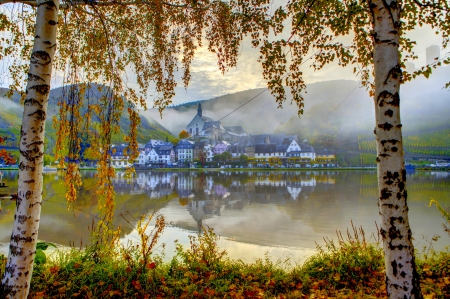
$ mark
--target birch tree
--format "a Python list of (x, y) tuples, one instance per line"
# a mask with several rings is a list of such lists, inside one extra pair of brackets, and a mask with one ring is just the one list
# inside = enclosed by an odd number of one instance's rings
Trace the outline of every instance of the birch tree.
[[(408, 217), (407, 194), (400, 112), (400, 84), (419, 75), (429, 76), (433, 68), (443, 63), (450, 64), (450, 58), (425, 66), (413, 74), (409, 74), (403, 70), (405, 61), (417, 58), (413, 51), (414, 41), (407, 38), (406, 32), (424, 24), (428, 24), (443, 37), (443, 47), (448, 46), (450, 27), (449, 1), (435, 0), (426, 1), (412, 0), (332, 0), (328, 1), (316, 0), (295, 0), (277, 10), (273, 18), (274, 24), (273, 31), (278, 34), (284, 30), (283, 22), (290, 20), (288, 38), (265, 43), (261, 50), (260, 60), (263, 66), (265, 78), (271, 91), (281, 106), (285, 99), (285, 85), (291, 88), (293, 100), (297, 105), (300, 115), (303, 111), (303, 99), (300, 92), (305, 88), (301, 66), (307, 62), (307, 57), (311, 55), (312, 61), (307, 63), (315, 70), (319, 70), (328, 63), (335, 61), (342, 66), (354, 65), (354, 72), (360, 77), (362, 84), (367, 87), (374, 101), (376, 121), (374, 132), (377, 144), (378, 182), (378, 203), (381, 219), (380, 234), (383, 240), (385, 259), (387, 292), (390, 298), (422, 298), (419, 279), (415, 266), (414, 251)], [(339, 37), (351, 37), (352, 41), (346, 44)]]
[[(241, 40), (249, 32), (256, 44), (268, 31), (266, 15), (269, 7), (269, 1), (204, 1), (176, 0), (169, 2), (159, 0), (145, 1), (90, 1), (30, 0), (16, 1), (0, 0), (3, 8), (0, 14), (0, 30), (4, 32), (0, 52), (2, 58), (10, 57), (11, 90), (21, 91), (26, 80), (26, 87), (23, 96), (24, 110), (20, 143), (19, 179), (14, 226), (11, 238), (8, 259), (0, 290), (0, 297), (13, 298), (27, 298), (36, 249), (42, 201), (44, 144), (45, 124), (48, 113), (47, 109), (52, 76), (55, 70), (62, 73), (67, 94), (59, 100), (59, 116), (55, 117), (58, 134), (57, 146), (63, 149), (68, 159), (66, 182), (68, 189), (67, 196), (69, 200), (75, 199), (79, 182), (78, 165), (81, 140), (80, 133), (89, 131), (94, 118), (100, 121), (92, 135), (91, 145), (96, 146), (99, 162), (99, 196), (107, 218), (111, 218), (114, 193), (111, 181), (114, 171), (109, 163), (111, 138), (118, 129), (118, 123), (123, 110), (128, 111), (131, 122), (128, 140), (131, 157), (137, 154), (136, 129), (139, 122), (137, 106), (146, 107), (146, 100), (150, 89), (154, 94), (154, 106), (162, 110), (170, 103), (176, 86), (175, 71), (180, 67), (183, 73), (182, 82), (187, 87), (191, 77), (189, 69), (197, 47), (205, 43), (210, 51), (216, 53), (219, 68), (224, 72), (235, 65)], [(84, 100), (93, 87), (93, 81), (104, 96), (94, 101)], [(135, 86), (127, 85), (130, 73), (134, 76)], [(59, 156), (61, 162), (65, 157)]]

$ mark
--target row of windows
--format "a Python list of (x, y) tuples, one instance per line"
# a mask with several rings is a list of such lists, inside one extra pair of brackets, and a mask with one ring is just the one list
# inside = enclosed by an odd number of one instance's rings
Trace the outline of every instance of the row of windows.
[[(278, 156), (282, 157), (286, 156), (280, 153), (259, 153), (261, 154), (256, 153), (255, 155), (256, 157), (261, 156), (259, 157), (270, 156)], [(314, 155), (311, 153), (302, 153), (300, 154), (291, 154), (290, 156), (300, 157), (301, 156), (308, 156), (310, 157)]]
[(193, 157), (191, 155), (181, 155), (180, 154), (179, 159), (185, 159), (183, 158), (190, 159)]

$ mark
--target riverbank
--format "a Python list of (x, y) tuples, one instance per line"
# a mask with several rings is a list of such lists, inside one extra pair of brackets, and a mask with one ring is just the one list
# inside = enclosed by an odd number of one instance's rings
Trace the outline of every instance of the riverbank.
[[(239, 167), (221, 168), (222, 167), (208, 168), (197, 167), (195, 168), (171, 167), (164, 168), (136, 167), (135, 171), (180, 171), (196, 171), (200, 172), (205, 171), (272, 171), (335, 171), (362, 170), (375, 170), (378, 168), (375, 166), (356, 166), (354, 167), (301, 167), (297, 168), (265, 167), (243, 168)], [(413, 171), (450, 171), (450, 167), (416, 167)], [(44, 168), (44, 172), (50, 173), (59, 171), (63, 171), (66, 169), (54, 168)], [(19, 169), (16, 167), (0, 167), (0, 171), (5, 171), (12, 170), (16, 171)], [(88, 171), (97, 170), (97, 167), (81, 167), (80, 170), (83, 171)], [(125, 170), (125, 168), (114, 168), (117, 170)]]
[[(178, 244), (176, 255), (170, 262), (162, 262), (162, 257), (151, 253), (157, 236), (146, 240), (141, 246), (118, 246), (115, 240), (104, 243), (95, 243), (84, 250), (74, 249), (64, 252), (54, 252), (52, 258), (45, 261), (41, 260), (36, 264), (31, 284), (30, 298), (223, 298), (386, 298), (383, 255), (379, 244), (366, 242), (363, 236), (356, 231), (344, 240), (341, 235), (336, 242), (328, 241), (324, 247), (318, 247), (317, 253), (300, 265), (288, 260), (275, 263), (268, 258), (249, 263), (229, 259), (226, 253), (216, 246), (218, 238), (211, 230), (191, 240), (190, 248), (184, 248)], [(422, 291), (426, 298), (447, 298), (450, 293), (450, 254), (446, 252), (436, 253), (431, 251), (427, 254), (418, 254), (416, 262), (421, 279)], [(0, 272), (4, 269), (4, 259), (0, 258)]]

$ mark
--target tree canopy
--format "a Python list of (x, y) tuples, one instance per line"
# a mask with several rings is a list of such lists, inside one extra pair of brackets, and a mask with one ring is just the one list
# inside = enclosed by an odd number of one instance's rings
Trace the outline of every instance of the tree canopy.
[[(266, 40), (261, 48), (260, 60), (264, 70), (263, 74), (273, 95), (281, 106), (286, 99), (284, 86), (289, 86), (293, 96), (293, 100), (297, 105), (301, 115), (304, 106), (302, 93), (306, 87), (301, 67), (310, 67), (317, 71), (322, 69), (326, 65), (336, 61), (342, 67), (353, 67), (353, 71), (360, 79), (362, 84), (374, 95), (374, 83), (373, 70), (374, 66), (373, 53), (374, 48), (372, 39), (377, 37), (373, 29), (369, 5), (374, 1), (358, 0), (299, 0), (289, 1), (286, 6), (278, 8), (273, 15), (271, 24), (274, 32), (281, 36), (280, 39)], [(408, 37), (407, 33), (420, 26), (429, 25), (435, 32), (443, 37), (442, 49), (448, 45), (450, 33), (450, 2), (445, 0), (426, 1), (412, 0), (399, 1), (387, 1), (387, 3), (399, 3), (401, 7), (401, 33), (399, 41), (399, 49), (401, 54), (400, 65), (402, 72), (402, 83), (421, 75), (427, 77), (431, 74), (433, 69), (443, 64), (450, 64), (450, 57), (446, 57), (429, 65), (424, 66), (412, 73), (408, 73), (405, 69), (405, 62), (414, 60), (418, 58), (414, 51), (415, 41)]]
[[(152, 96), (154, 106), (161, 111), (171, 102), (176, 84), (175, 73), (180, 67), (183, 73), (182, 80), (185, 87), (189, 84), (191, 76), (189, 69), (197, 48), (206, 42), (208, 50), (217, 54), (218, 68), (223, 72), (236, 65), (241, 40), (248, 33), (257, 45), (262, 35), (268, 35), (268, 20), (269, 1), (193, 1), (177, 0), (170, 2), (156, 1), (85, 1), (33, 0), (15, 1), (3, 0), (0, 15), (0, 29), (4, 34), (1, 39), (0, 56), (3, 62), (9, 62), (10, 84), (11, 91), (21, 91), (24, 104), (20, 146), (18, 195), (17, 206), (6, 271), (2, 281), (2, 289), (7, 290), (12, 298), (23, 298), (27, 296), (32, 271), (39, 225), (43, 187), (42, 172), (43, 168), (45, 121), (47, 117), (48, 97), (52, 84), (52, 75), (61, 81), (67, 91), (59, 100), (59, 115), (54, 117), (59, 151), (54, 158), (62, 163), (68, 161), (65, 179), (68, 200), (75, 200), (81, 181), (78, 169), (83, 139), (81, 135), (88, 131), (90, 135), (88, 141), (98, 154), (99, 204), (105, 214), (105, 224), (113, 216), (114, 192), (111, 181), (114, 173), (111, 163), (111, 143), (113, 136), (119, 129), (118, 125), (123, 110), (128, 112), (130, 120), (130, 129), (125, 141), (129, 144), (127, 152), (132, 161), (137, 155), (137, 127), (139, 123), (138, 107), (146, 108), (146, 98)], [(90, 97), (89, 93), (95, 82), (103, 95), (97, 99)], [(93, 132), (89, 131), (93, 118), (99, 121)]]
[(186, 139), (191, 136), (190, 135), (186, 130), (185, 130), (184, 130), (180, 131), (180, 132), (178, 136), (179, 136), (179, 139)]
[[(404, 70), (406, 61), (417, 58), (413, 50), (415, 42), (407, 37), (406, 32), (425, 24), (430, 26), (443, 37), (442, 45), (445, 49), (449, 41), (450, 25), (449, 2), (443, 0), (429, 1), (409, 0), (402, 1), (392, 0), (326, 0), (299, 0), (288, 2), (287, 6), (278, 8), (272, 19), (272, 27), (275, 33), (282, 33), (288, 23), (289, 37), (266, 41), (262, 47), (260, 59), (269, 88), (281, 107), (286, 98), (284, 85), (291, 88), (293, 102), (298, 106), (298, 113), (302, 115), (304, 106), (302, 92), (306, 87), (301, 67), (311, 58), (310, 67), (317, 71), (335, 60), (341, 66), (354, 66), (354, 71), (373, 98), (376, 122), (374, 132), (377, 143), (378, 204), (381, 217), (381, 222), (379, 232), (383, 242), (386, 273), (386, 287), (389, 298), (421, 298), (419, 277), (415, 267), (414, 249), (408, 215), (406, 181), (400, 113), (400, 84), (419, 75), (429, 76), (433, 67), (440, 66), (441, 60), (426, 66), (411, 74)], [(340, 37), (352, 37), (351, 42), (343, 42)], [(450, 56), (441, 61), (446, 64), (450, 64)]]

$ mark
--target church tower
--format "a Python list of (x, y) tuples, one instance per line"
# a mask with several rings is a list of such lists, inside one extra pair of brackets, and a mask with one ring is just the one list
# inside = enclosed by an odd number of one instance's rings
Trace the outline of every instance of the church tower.
[(201, 118), (202, 116), (202, 111), (201, 104), (199, 101), (198, 108), (198, 113), (197, 113)]

